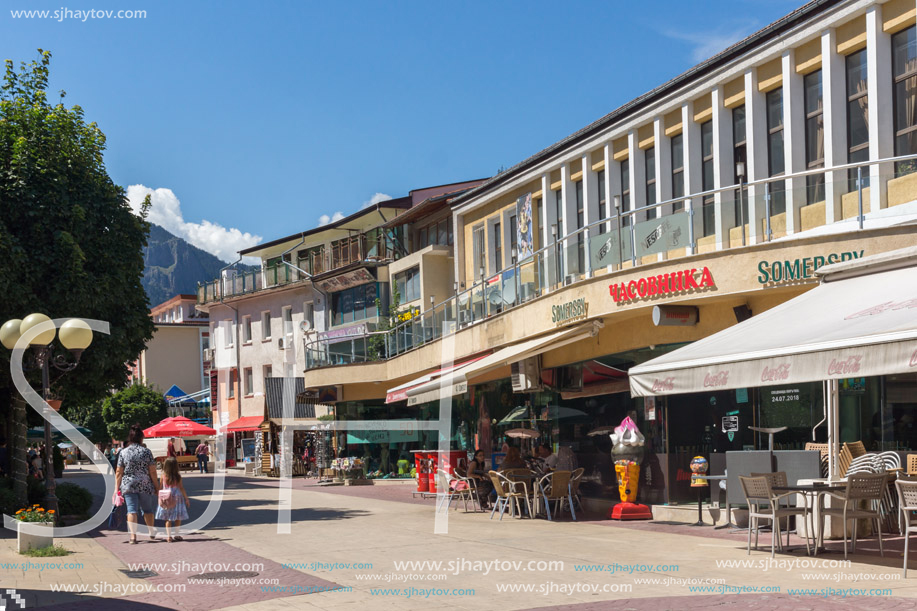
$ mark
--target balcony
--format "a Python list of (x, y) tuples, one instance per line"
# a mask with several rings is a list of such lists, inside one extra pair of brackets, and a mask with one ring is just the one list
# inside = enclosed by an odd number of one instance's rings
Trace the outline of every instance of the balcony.
[[(380, 230), (373, 230), (366, 233), (348, 237), (322, 246), (298, 251), (295, 267), (280, 262), (279, 258), (269, 261), (262, 269), (236, 273), (225, 273), (223, 278), (198, 284), (197, 304), (205, 304), (309, 280), (314, 276), (329, 277), (336, 271), (358, 263), (377, 264), (397, 259), (398, 253), (391, 238), (382, 234)], [(293, 263), (290, 254), (283, 255), (287, 263)]]
[[(331, 345), (325, 340), (305, 341), (306, 369), (390, 359), (450, 335), (473, 324), (529, 302), (535, 298), (602, 275), (663, 260), (670, 261), (697, 254), (741, 248), (747, 245), (763, 244), (812, 230), (822, 233), (857, 231), (905, 220), (905, 216), (917, 216), (917, 204), (898, 206), (917, 201), (917, 173), (901, 173), (907, 162), (917, 160), (917, 154), (864, 163), (803, 172), (692, 194), (602, 219), (563, 236), (555, 236), (554, 242), (495, 274), (481, 276), (472, 286), (429, 310), (405, 320), (392, 329), (349, 338)], [(871, 206), (882, 201), (875, 211)]]

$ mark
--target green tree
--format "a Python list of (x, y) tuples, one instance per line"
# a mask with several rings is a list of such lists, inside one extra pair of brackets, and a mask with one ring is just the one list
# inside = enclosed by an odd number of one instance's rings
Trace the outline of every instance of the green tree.
[(102, 409), (103, 401), (98, 401), (87, 406), (65, 405), (62, 408), (62, 415), (75, 425), (83, 426), (92, 432), (86, 436), (94, 443), (107, 443), (111, 441), (111, 437), (108, 433), (108, 426), (102, 414)]
[(108, 433), (111, 438), (121, 440), (126, 440), (130, 427), (134, 424), (139, 424), (143, 429), (159, 422), (167, 416), (168, 405), (163, 395), (151, 387), (136, 382), (126, 388), (105, 399), (102, 405), (102, 416), (107, 425)]
[[(149, 228), (147, 221), (131, 212), (123, 189), (112, 182), (102, 161), (107, 139), (95, 123), (87, 123), (79, 106), (64, 107), (64, 91), (55, 105), (47, 101), (51, 53), (40, 50), (38, 59), (17, 68), (7, 59), (0, 89), (0, 296), (0, 323), (38, 311), (55, 318), (74, 316), (109, 321), (111, 335), (97, 334), (90, 348), (84, 352), (79, 369), (54, 381), (54, 393), (67, 404), (90, 405), (126, 382), (127, 364), (137, 358), (154, 331), (147, 300), (141, 284), (144, 267), (143, 252)], [(10, 381), (9, 351), (0, 348), (0, 411), (11, 420), (12, 455), (25, 451), (19, 444), (24, 443), (25, 412)], [(21, 465), (13, 470), (24, 494), (24, 474)], [(37, 387), (38, 381), (34, 371), (30, 380)]]

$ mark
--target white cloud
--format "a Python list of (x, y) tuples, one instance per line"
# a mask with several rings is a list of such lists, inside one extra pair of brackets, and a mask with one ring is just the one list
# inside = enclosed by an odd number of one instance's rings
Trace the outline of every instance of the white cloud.
[(324, 214), (319, 217), (319, 226), (323, 226), (333, 222), (336, 222), (344, 218), (345, 216), (342, 211), (337, 211), (331, 216)]
[(361, 208), (365, 208), (376, 205), (376, 204), (381, 202), (386, 201), (393, 199), (391, 196), (380, 192), (377, 192), (368, 200), (364, 202)]
[(700, 62), (709, 58), (724, 50), (733, 44), (743, 39), (758, 29), (757, 22), (749, 20), (740, 20), (721, 25), (714, 30), (708, 32), (681, 30), (665, 30), (660, 33), (669, 38), (690, 43), (694, 48), (690, 51), (693, 62)]
[(208, 252), (227, 262), (235, 261), (238, 257), (238, 251), (251, 247), (261, 242), (263, 238), (234, 228), (226, 228), (219, 224), (204, 219), (199, 223), (185, 221), (182, 214), (180, 201), (171, 189), (163, 188), (152, 189), (140, 184), (127, 187), (127, 194), (131, 208), (135, 213), (139, 213), (146, 195), (151, 195), (151, 207), (148, 213), (147, 220), (162, 227), (171, 233)]

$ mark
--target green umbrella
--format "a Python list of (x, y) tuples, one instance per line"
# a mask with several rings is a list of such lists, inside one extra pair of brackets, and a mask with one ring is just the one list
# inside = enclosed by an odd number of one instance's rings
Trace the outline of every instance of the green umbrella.
[[(44, 427), (42, 426), (28, 428), (27, 439), (35, 439), (39, 440), (44, 439)], [(91, 435), (91, 430), (81, 426), (75, 426), (76, 429), (85, 436)], [(65, 438), (63, 434), (56, 430), (52, 429), (52, 439), (59, 440)]]

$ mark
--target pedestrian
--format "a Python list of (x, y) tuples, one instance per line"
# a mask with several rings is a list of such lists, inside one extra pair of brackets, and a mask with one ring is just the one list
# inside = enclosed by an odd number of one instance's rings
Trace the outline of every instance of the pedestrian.
[(141, 445), (144, 437), (143, 430), (138, 423), (130, 427), (127, 447), (121, 449), (117, 454), (116, 488), (123, 496), (127, 506), (127, 519), (131, 544), (136, 544), (138, 517), (141, 513), (148, 528), (151, 542), (157, 540), (154, 525), (156, 498), (159, 488), (159, 483), (154, 459), (151, 451)]
[[(159, 493), (159, 505), (156, 512), (156, 519), (165, 520), (166, 537), (168, 542), (179, 541), (183, 540), (179, 533), (182, 520), (187, 520), (189, 516), (187, 511), (190, 501), (183, 486), (182, 479), (179, 469), (177, 460), (174, 456), (166, 457), (163, 466), (162, 487)], [(175, 535), (171, 534), (173, 525), (175, 529)]]
[(209, 442), (204, 441), (197, 446), (195, 453), (198, 459), (198, 462), (200, 473), (208, 473), (208, 464), (210, 453)]
[(170, 438), (168, 442), (167, 449), (167, 457), (175, 457), (176, 455), (173, 439)]

